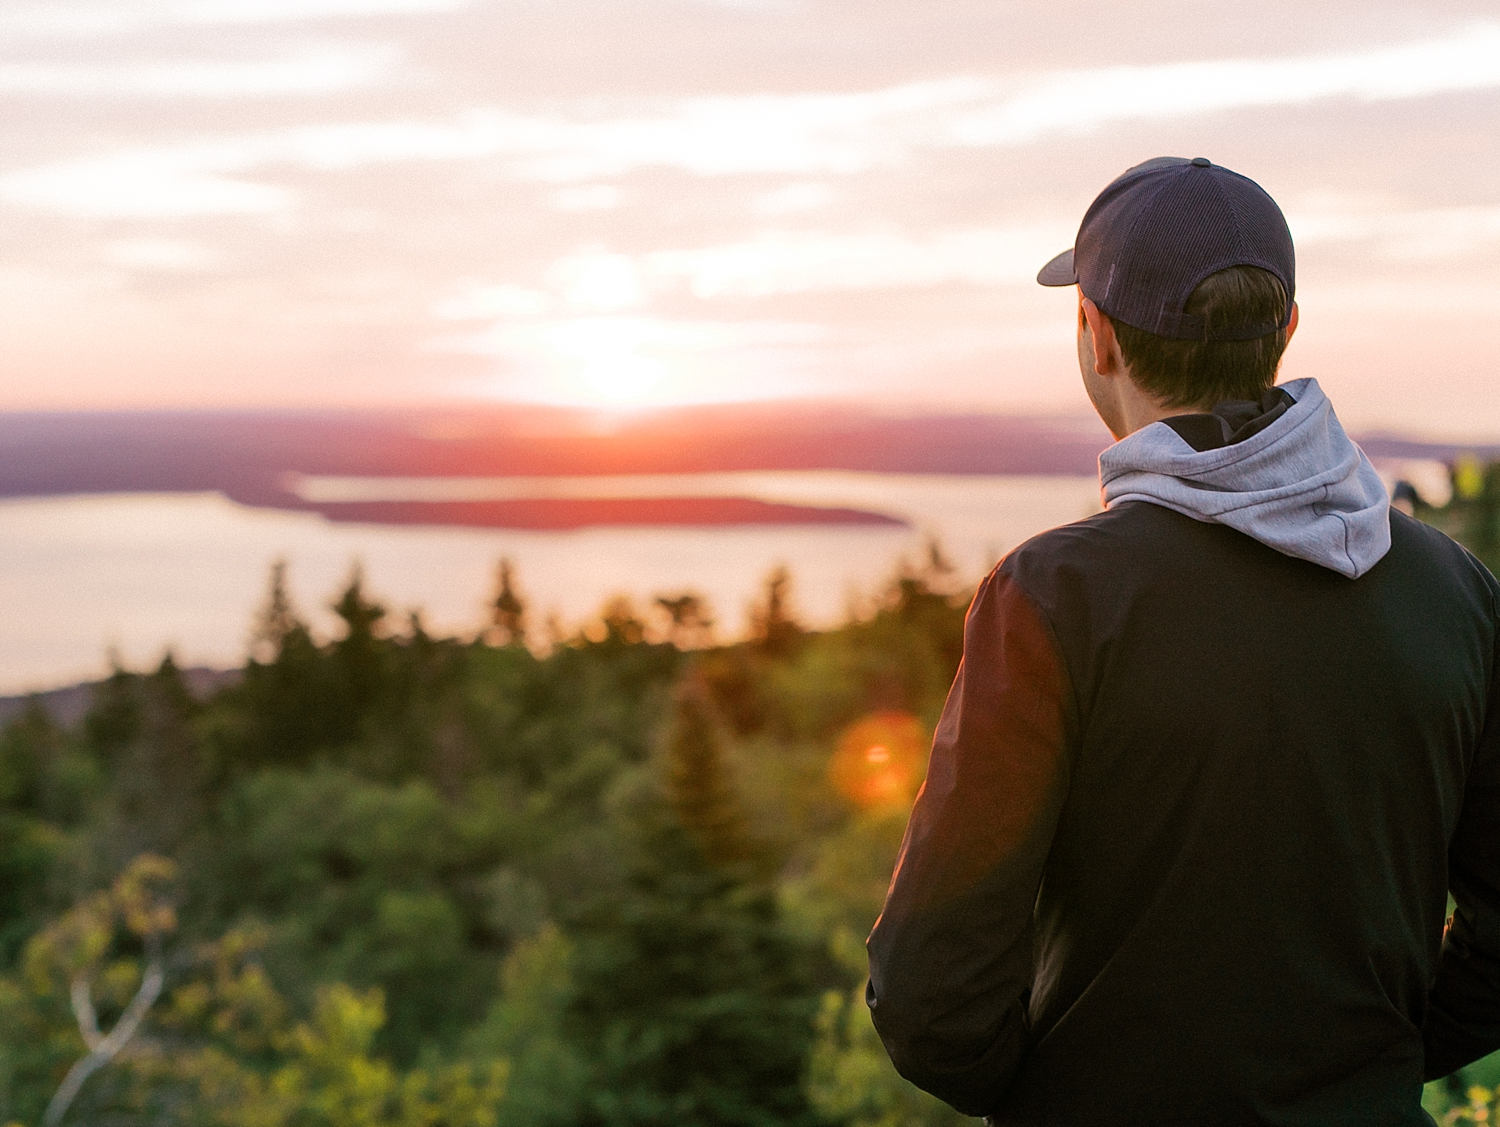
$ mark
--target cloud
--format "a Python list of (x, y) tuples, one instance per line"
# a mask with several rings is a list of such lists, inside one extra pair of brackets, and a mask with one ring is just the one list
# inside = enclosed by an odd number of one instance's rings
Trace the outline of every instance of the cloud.
[[(588, 247), (558, 259), (547, 271), (540, 288), (469, 281), (433, 309), (437, 317), (454, 320), (535, 319), (566, 309), (578, 313), (608, 313), (643, 307), (656, 295), (685, 292), (700, 299), (751, 298), (820, 292), (910, 289), (946, 285), (1033, 287), (1037, 269), (1072, 240), (1076, 219), (1060, 216), (1054, 220), (943, 230), (921, 235), (889, 231), (839, 233), (770, 231), (743, 241), (686, 249), (667, 249), (632, 256)], [(1486, 251), (1500, 240), (1500, 207), (1466, 207), (1381, 212), (1372, 205), (1351, 201), (1290, 212), (1289, 222), (1299, 249), (1331, 244), (1368, 244), (1377, 257), (1395, 261), (1448, 260)]]
[(459, 286), (457, 293), (436, 303), (432, 311), (435, 317), (445, 320), (533, 319), (550, 312), (554, 304), (553, 297), (547, 292), (508, 284), (490, 285), (475, 281), (470, 281)]
[(548, 198), (551, 206), (560, 211), (581, 211), (610, 210), (619, 206), (622, 196), (621, 191), (613, 185), (599, 184), (592, 184), (559, 189)]
[(832, 188), (827, 183), (802, 181), (787, 184), (758, 198), (753, 205), (754, 213), (765, 216), (777, 216), (821, 209), (831, 202), (834, 196)]
[(646, 287), (636, 262), (631, 256), (604, 252), (586, 252), (561, 259), (549, 270), (548, 280), (552, 289), (561, 292), (564, 301), (572, 309), (594, 312), (611, 312), (638, 307), (644, 303), (647, 296)]
[(501, 321), (478, 333), (444, 336), (429, 342), (429, 349), (492, 357), (502, 362), (506, 370), (492, 381), (491, 391), (513, 397), (542, 396), (550, 401), (573, 399), (583, 402), (669, 402), (713, 398), (735, 388), (754, 387), (759, 394), (785, 394), (795, 386), (795, 374), (806, 362), (806, 348), (824, 341), (829, 332), (821, 326), (794, 322), (673, 320), (634, 315), (630, 316), (567, 317), (521, 322)]
[(547, 269), (541, 288), (469, 280), (433, 307), (433, 315), (443, 320), (535, 321), (562, 311), (572, 315), (617, 313), (646, 307), (656, 295), (686, 292), (700, 299), (758, 297), (815, 292), (913, 288), (948, 284), (1033, 286), (1036, 270), (1066, 242), (1070, 231), (1066, 223), (948, 230), (921, 237), (889, 232), (837, 234), (772, 232), (739, 243), (629, 255), (589, 247), (559, 258)]
[(950, 124), (949, 134), (956, 142), (975, 146), (1017, 145), (1046, 135), (1091, 129), (1111, 121), (1135, 118), (1171, 118), (1232, 109), (1305, 103), (1335, 97), (1384, 101), (1500, 86), (1500, 25), (1486, 22), (1471, 25), (1445, 37), (1376, 50), (1253, 60), (1219, 60), (1149, 66), (1115, 66), (1058, 72), (1029, 83), (993, 105), (967, 113)]
[(990, 88), (989, 82), (969, 76), (858, 93), (732, 96), (684, 99), (659, 114), (580, 122), (559, 119), (532, 122), (536, 145), (531, 151), (516, 151), (516, 172), (536, 179), (567, 182), (617, 176), (644, 167), (667, 167), (702, 176), (753, 174), (848, 174), (902, 162), (910, 152), (932, 138), (930, 115), (972, 102)]
[[(445, 121), (410, 120), (305, 126), (186, 145), (134, 149), (15, 172), (0, 178), (0, 197), (23, 206), (87, 215), (153, 216), (260, 212), (292, 202), (291, 194), (251, 179), (277, 165), (317, 171), (400, 163), (492, 160), (509, 178), (579, 186), (649, 168), (666, 168), (697, 176), (765, 175), (824, 177), (900, 166), (921, 150), (971, 146), (1014, 146), (1128, 117), (1170, 117), (1343, 96), (1365, 99), (1411, 98), (1450, 91), (1500, 87), (1500, 25), (1486, 22), (1436, 40), (1357, 53), (1066, 71), (1006, 82), (969, 76), (856, 93), (700, 97), (652, 103), (636, 114), (598, 118), (597, 102), (570, 114), (530, 115), (494, 109), (467, 110)], [(608, 203), (607, 192), (564, 197), (564, 206)]]
[(86, 38), (128, 34), (171, 25), (206, 26), (308, 22), (398, 15), (424, 15), (457, 10), (469, 6), (474, 0), (154, 0), (124, 0), (114, 3), (64, 3), (10, 7), (0, 12), (0, 38)]
[(115, 241), (106, 248), (105, 257), (112, 264), (133, 270), (152, 272), (195, 272), (211, 267), (214, 258), (203, 246), (179, 240), (151, 238), (136, 238)]
[(23, 170), (0, 177), (0, 198), (34, 208), (93, 216), (164, 216), (173, 213), (156, 199), (177, 201), (183, 215), (227, 212), (268, 210), (273, 190), (229, 178), (280, 164), (315, 170), (343, 170), (381, 164), (498, 158), (508, 161), (511, 176), (563, 183), (595, 180), (650, 166), (665, 166), (704, 176), (768, 172), (821, 173), (858, 171), (881, 159), (897, 160), (897, 131), (887, 127), (886, 117), (973, 95), (973, 80), (904, 86), (871, 94), (693, 98), (658, 116), (583, 122), (489, 110), (467, 111), (446, 122), (398, 121), (307, 126), (186, 145), (138, 148)]
[(470, 6), (474, 0), (187, 0), (172, 6), (174, 17), (182, 23), (211, 24), (245, 24), (291, 22), (337, 19), (356, 19), (395, 15), (426, 15), (457, 10)]
[(806, 234), (772, 233), (745, 242), (681, 251), (657, 251), (643, 257), (643, 272), (657, 281), (678, 280), (697, 297), (760, 296), (830, 290), (858, 290), (963, 283), (984, 285), (1032, 283), (1039, 266), (1058, 251), (1072, 235), (1069, 224), (1037, 224), (955, 230), (918, 238), (893, 232), (850, 234)]
[(388, 46), (354, 47), (325, 47), (305, 50), (279, 59), (246, 62), (214, 60), (99, 66), (58, 63), (0, 63), (0, 94), (73, 97), (218, 98), (327, 94), (368, 86), (387, 75), (399, 61), (400, 51)]
[(1401, 261), (1449, 260), (1488, 250), (1493, 243), (1500, 242), (1500, 207), (1460, 207), (1411, 210), (1383, 210), (1358, 206), (1341, 208), (1316, 208), (1288, 213), (1288, 223), (1298, 247), (1333, 242), (1372, 242), (1382, 258)]
[(221, 168), (233, 169), (239, 164), (235, 153), (224, 153), (216, 160), (213, 145), (190, 149), (134, 150), (15, 173), (0, 178), (0, 198), (12, 204), (92, 218), (134, 218), (163, 219), (202, 216), (271, 213), (289, 208), (296, 197), (283, 188), (237, 180), (215, 173)]

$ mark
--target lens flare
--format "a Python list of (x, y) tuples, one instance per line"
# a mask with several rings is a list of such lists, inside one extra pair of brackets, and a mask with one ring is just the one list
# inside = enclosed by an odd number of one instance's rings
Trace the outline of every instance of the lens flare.
[(920, 778), (928, 744), (928, 735), (916, 717), (904, 712), (884, 711), (868, 715), (853, 723), (842, 735), (830, 764), (830, 778), (837, 791), (858, 806), (865, 808), (910, 804)]

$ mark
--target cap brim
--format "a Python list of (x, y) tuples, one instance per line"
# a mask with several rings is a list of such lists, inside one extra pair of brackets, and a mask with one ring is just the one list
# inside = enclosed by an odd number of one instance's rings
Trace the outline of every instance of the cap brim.
[(1078, 281), (1074, 267), (1074, 250), (1070, 248), (1049, 261), (1038, 273), (1037, 282), (1044, 286), (1065, 286), (1076, 285)]

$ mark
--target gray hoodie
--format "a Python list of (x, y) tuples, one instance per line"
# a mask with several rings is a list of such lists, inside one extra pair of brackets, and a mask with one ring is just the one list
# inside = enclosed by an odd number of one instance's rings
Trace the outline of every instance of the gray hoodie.
[(1126, 501), (1147, 501), (1204, 522), (1225, 524), (1287, 555), (1308, 560), (1354, 579), (1371, 569), (1390, 549), (1389, 502), (1385, 487), (1366, 456), (1345, 433), (1316, 380), (1308, 378), (1281, 385), (1295, 402), (1279, 417), (1243, 441), (1199, 452), (1166, 423), (1154, 422), (1114, 444), (1099, 456), (1104, 505), (1109, 508)]

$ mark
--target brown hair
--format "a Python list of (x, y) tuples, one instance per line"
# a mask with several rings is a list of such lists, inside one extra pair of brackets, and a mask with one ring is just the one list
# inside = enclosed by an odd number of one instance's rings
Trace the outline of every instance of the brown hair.
[[(1121, 352), (1136, 383), (1170, 407), (1211, 407), (1228, 399), (1256, 400), (1272, 386), (1287, 340), (1287, 329), (1279, 329), (1258, 338), (1242, 341), (1183, 340), (1155, 335), (1111, 318)], [(1183, 311), (1200, 316), (1210, 329), (1283, 319), (1288, 302), (1281, 282), (1267, 270), (1250, 266), (1236, 266), (1209, 275), (1191, 292)]]

